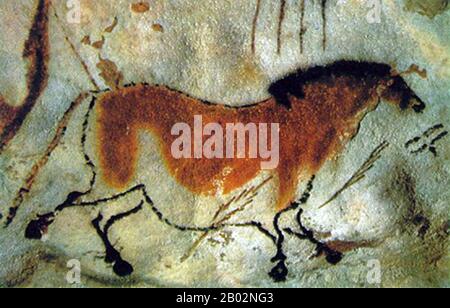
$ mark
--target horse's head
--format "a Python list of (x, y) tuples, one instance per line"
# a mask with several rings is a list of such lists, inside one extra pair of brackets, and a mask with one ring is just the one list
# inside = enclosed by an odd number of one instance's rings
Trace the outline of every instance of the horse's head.
[(423, 111), (425, 107), (424, 103), (407, 84), (403, 78), (398, 74), (394, 74), (391, 66), (385, 64), (350, 61), (340, 61), (328, 66), (319, 66), (311, 68), (307, 70), (300, 70), (284, 78), (277, 81), (270, 86), (269, 91), (277, 100), (279, 103), (289, 109), (293, 108), (290, 96), (292, 96), (302, 100), (305, 96), (305, 87), (317, 82), (330, 83), (340, 78), (346, 78), (355, 84), (346, 84), (350, 87), (355, 86), (359, 83), (365, 87), (369, 92), (375, 89), (378, 97), (397, 104), (403, 110), (410, 108), (419, 113)]

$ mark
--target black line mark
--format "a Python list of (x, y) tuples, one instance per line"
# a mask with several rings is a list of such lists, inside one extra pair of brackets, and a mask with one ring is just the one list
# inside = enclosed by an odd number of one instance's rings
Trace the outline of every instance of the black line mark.
[[(30, 49), (37, 42), (31, 41), (37, 38), (43, 46), (39, 46), (35, 52), (37, 64), (33, 74), (38, 74), (37, 78), (42, 78), (42, 84), (45, 88), (47, 77), (47, 67), (41, 63), (47, 62), (49, 57), (48, 52), (44, 47), (49, 43), (44, 39), (48, 34), (39, 32), (47, 32), (49, 7), (52, 8), (56, 19), (61, 25), (65, 39), (81, 65), (89, 80), (92, 84), (96, 92), (101, 92), (86, 64), (67, 35), (67, 33), (52, 2), (48, 0), (40, 0), (33, 28), (37, 27), (38, 29), (30, 30), (30, 35), (25, 49)], [(59, 122), (57, 128), (54, 138), (44, 154), (31, 170), (24, 185), (17, 194), (13, 202), (13, 206), (9, 208), (9, 214), (5, 223), (5, 229), (13, 222), (18, 210), (25, 199), (25, 195), (30, 192), (40, 168), (44, 166), (59, 143), (66, 133), (67, 127), (73, 112), (84, 99), (92, 91), (80, 94), (76, 100), (72, 103)], [(24, 55), (28, 56), (29, 51), (24, 51)], [(39, 82), (35, 81), (37, 88)], [(44, 24), (39, 26), (40, 23)]]
[(406, 148), (408, 148), (414, 144), (420, 141), (421, 139), (421, 137), (416, 137), (408, 141), (405, 145)]
[(47, 233), (48, 229), (49, 226), (53, 223), (55, 218), (54, 212), (42, 215), (38, 215), (38, 217), (36, 220), (32, 220), (27, 226), (25, 232), (25, 238), (30, 239), (37, 240), (41, 239), (43, 235)]
[(280, 212), (275, 215), (274, 221), (274, 225), (277, 235), (278, 235), (277, 240), (277, 252), (275, 256), (270, 260), (277, 263), (275, 267), (269, 272), (269, 276), (276, 282), (282, 282), (286, 281), (288, 273), (289, 273), (288, 269), (286, 265), (287, 256), (285, 254), (283, 250), (283, 244), (285, 239), (284, 235), (282, 231), (279, 227), (279, 222), (281, 215), (285, 212)]
[[(305, 192), (303, 194), (299, 201), (292, 203), (290, 207), (276, 215), (274, 221), (274, 226), (278, 235), (277, 240), (277, 255), (271, 260), (278, 263), (276, 265), (269, 274), (275, 282), (281, 282), (286, 281), (289, 271), (286, 264), (287, 257), (283, 250), (283, 244), (285, 239), (283, 231), (287, 234), (295, 236), (302, 240), (307, 240), (316, 246), (316, 253), (313, 257), (319, 257), (324, 255), (328, 263), (335, 265), (339, 263), (343, 258), (343, 254), (340, 252), (332, 249), (327, 245), (316, 239), (313, 231), (308, 229), (303, 225), (302, 220), (303, 209), (301, 209), (301, 206), (307, 203), (311, 195), (313, 188), (313, 183), (316, 177), (312, 177)], [(366, 172), (373, 168), (375, 162), (381, 157), (381, 154), (389, 145), (386, 141), (376, 148), (369, 158), (356, 173), (346, 185), (337, 193), (325, 205), (329, 203), (347, 188), (353, 185), (364, 178)], [(301, 233), (293, 231), (292, 229), (288, 228), (281, 230), (279, 226), (279, 222), (283, 213), (299, 209), (297, 213), (296, 220)]]
[[(275, 243), (276, 237), (263, 227), (261, 223), (254, 221), (243, 223), (231, 223), (215, 224), (204, 227), (181, 225), (171, 222), (154, 204), (147, 192), (145, 186), (141, 184), (134, 187), (127, 191), (110, 197), (88, 202), (72, 203), (75, 199), (76, 200), (85, 194), (83, 193), (74, 192), (69, 195), (66, 202), (57, 207), (55, 211), (44, 215), (39, 215), (37, 220), (32, 220), (28, 225), (25, 232), (25, 237), (29, 239), (37, 240), (41, 239), (55, 219), (57, 214), (65, 209), (72, 207), (93, 207), (123, 198), (130, 194), (138, 191), (142, 193), (145, 202), (160, 221), (167, 225), (180, 231), (205, 232), (217, 231), (229, 227), (251, 227), (255, 228)], [(115, 217), (122, 217), (124, 214), (120, 214)], [(105, 234), (108, 228), (105, 228)], [(105, 240), (102, 236), (103, 242)]]
[(440, 133), (438, 136), (431, 141), (430, 145), (434, 145), (439, 141), (445, 137), (449, 134), (446, 130), (445, 132)]
[[(9, 210), (9, 214), (5, 223), (4, 228), (8, 228), (14, 220), (18, 211), (23, 203), (27, 194), (31, 191), (33, 184), (41, 169), (49, 160), (53, 152), (57, 147), (65, 135), (70, 121), (74, 112), (86, 98), (90, 95), (104, 93), (109, 91), (109, 89), (100, 90), (100, 89), (94, 90), (82, 93), (74, 100), (66, 111), (58, 124), (54, 138), (41, 158), (32, 168), (26, 179), (24, 186), (17, 193), (12, 205)], [(97, 98), (93, 96), (83, 124), (83, 131), (81, 141), (81, 145), (84, 153), (86, 153), (85, 144), (86, 139), (89, 115), (94, 107)], [(91, 191), (96, 178), (95, 167), (89, 156), (85, 154), (84, 157), (86, 164), (92, 171), (94, 177), (91, 181), (91, 188), (89, 191), (82, 193), (78, 192), (79, 197), (89, 194)]]
[[(444, 130), (445, 128), (443, 124), (437, 124), (428, 129), (420, 136), (415, 137), (410, 140), (406, 142), (405, 147), (406, 149), (410, 149), (410, 153), (415, 155), (423, 153), (427, 150), (433, 154), (437, 158), (438, 154), (436, 145), (439, 141), (448, 136), (449, 132)], [(414, 145), (418, 145), (415, 149), (411, 149)]]
[(444, 125), (442, 124), (437, 124), (426, 131), (423, 136), (428, 137), (432, 136), (435, 132), (444, 128)]
[[(278, 234), (277, 243), (277, 252), (276, 257), (272, 258), (272, 262), (276, 262), (276, 265), (269, 274), (275, 282), (285, 282), (290, 271), (289, 270), (286, 264), (287, 258), (283, 250), (283, 244), (285, 239), (283, 231), (290, 235), (294, 235), (303, 240), (307, 240), (316, 246), (316, 255), (313, 257), (318, 257), (325, 255), (327, 262), (334, 265), (338, 264), (343, 259), (343, 254), (330, 248), (325, 244), (316, 239), (313, 231), (307, 229), (302, 223), (301, 219), (303, 212), (301, 206), (307, 203), (311, 195), (315, 178), (314, 175), (309, 182), (306, 190), (298, 201), (292, 203), (291, 206), (276, 215), (274, 221), (274, 227)], [(296, 220), (302, 233), (295, 232), (288, 228), (281, 230), (279, 226), (279, 221), (282, 215), (283, 214), (298, 209), (299, 210), (296, 216)]]
[(429, 149), (432, 154), (436, 157), (438, 156), (437, 148), (435, 147), (436, 143), (445, 137), (449, 134), (446, 130), (445, 132), (443, 132), (431, 141)]

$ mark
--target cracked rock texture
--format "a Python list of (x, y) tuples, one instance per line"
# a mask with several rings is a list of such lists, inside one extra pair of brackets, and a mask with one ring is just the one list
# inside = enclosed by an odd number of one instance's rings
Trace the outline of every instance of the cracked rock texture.
[[(0, 3), (0, 129), (6, 123), (9, 107), (20, 107), (29, 92), (29, 78), (33, 57), (24, 57), (25, 42), (30, 39), (39, 7), (46, 7), (48, 46), (47, 77), (39, 94), (21, 126), (0, 152), (0, 287), (104, 287), (108, 286), (153, 287), (170, 286), (195, 287), (450, 287), (449, 231), (450, 223), (450, 140), (446, 133), (450, 128), (450, 14), (447, 1), (383, 0), (380, 9), (380, 23), (370, 23), (366, 17), (377, 13), (364, 0), (328, 1), (323, 9), (320, 1), (303, 0), (170, 0), (132, 1), (80, 0), (81, 21), (74, 24), (65, 1), (35, 0), (5, 0)], [(139, 134), (139, 143), (146, 153), (139, 158), (134, 183), (143, 185), (153, 204), (170, 222), (159, 219), (154, 207), (144, 202), (141, 209), (114, 221), (107, 233), (109, 243), (134, 270), (126, 277), (117, 276), (117, 259), (111, 264), (105, 262), (105, 244), (91, 222), (102, 214), (101, 229), (111, 217), (129, 212), (145, 200), (141, 190), (91, 206), (68, 207), (56, 214), (48, 228), (42, 228), (41, 240), (25, 238), (25, 229), (40, 215), (53, 212), (73, 192), (90, 192), (78, 201), (101, 200), (122, 192), (109, 188), (99, 176), (91, 190), (92, 170), (99, 162), (94, 126), (98, 115), (89, 108), (98, 91), (143, 83), (165, 85), (194, 97), (215, 103), (238, 106), (259, 102), (269, 97), (267, 90), (271, 83), (296, 70), (340, 61), (347, 60), (386, 63), (401, 73), (409, 86), (428, 106), (422, 113), (405, 112), (390, 104), (381, 104), (364, 118), (356, 135), (334, 159), (327, 161), (316, 175), (309, 200), (303, 206), (303, 226), (314, 231), (315, 239), (344, 254), (337, 265), (329, 264), (323, 256), (314, 257), (315, 244), (284, 232), (283, 250), (289, 272), (284, 281), (276, 282), (268, 274), (276, 264), (270, 261), (278, 251), (271, 238), (254, 226), (236, 227), (238, 223), (256, 222), (273, 235), (277, 187), (275, 178), (259, 188), (250, 205), (237, 197), (261, 184), (269, 175), (264, 172), (240, 189), (228, 195), (205, 196), (193, 194), (175, 181), (165, 166), (154, 135), (145, 133)], [(201, 227), (214, 225), (215, 212), (234, 197), (230, 210), (243, 208), (225, 222), (236, 225), (205, 232), (176, 229), (172, 225)], [(322, 207), (357, 171), (379, 145), (388, 144), (366, 175)], [(69, 260), (78, 260), (81, 267), (81, 283), (72, 285), (66, 281)], [(298, 228), (295, 211), (282, 216), (277, 227), (283, 230)], [(306, 190), (306, 180), (298, 188), (298, 198)]]

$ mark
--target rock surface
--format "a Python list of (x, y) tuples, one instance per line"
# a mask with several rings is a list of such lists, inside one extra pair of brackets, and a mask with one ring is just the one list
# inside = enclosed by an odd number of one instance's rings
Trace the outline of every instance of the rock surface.
[[(38, 286), (71, 286), (66, 278), (74, 273), (67, 264), (81, 265), (81, 283), (73, 286), (292, 287), (449, 287), (450, 140), (447, 132), (450, 126), (450, 15), (446, 1), (429, 1), (430, 7), (419, 6), (417, 1), (387, 0), (368, 8), (366, 1), (330, 1), (290, 0), (219, 1), (215, 0), (80, 1), (80, 20), (66, 1), (7, 1), (0, 3), (0, 39), (0, 129), (15, 121), (6, 111), (21, 106), (29, 93), (31, 76), (37, 65), (32, 62), (39, 54), (24, 55), (25, 42), (36, 36), (36, 22), (48, 36), (48, 58), (35, 75), (44, 85), (14, 136), (4, 142), (0, 155), (0, 218), (5, 227), (0, 230), (0, 285), (15, 287)], [(105, 89), (114, 90), (133, 83), (160, 84), (212, 103), (239, 106), (260, 102), (270, 97), (268, 89), (273, 82), (296, 70), (333, 63), (342, 60), (384, 63), (393, 67), (428, 107), (422, 112), (402, 111), (392, 104), (381, 104), (363, 119), (357, 133), (335, 158), (326, 162), (308, 186), (309, 177), (302, 180), (297, 193), (299, 200), (306, 190), (310, 196), (297, 208), (278, 217), (275, 208), (278, 181), (265, 171), (243, 187), (227, 195), (204, 196), (193, 194), (173, 179), (166, 167), (155, 136), (145, 133), (139, 134), (139, 144), (146, 152), (139, 159), (133, 183), (138, 185), (127, 194), (111, 188), (98, 177), (92, 185), (99, 161), (95, 124), (98, 116), (91, 104)], [(41, 17), (48, 18), (48, 29), (44, 29)], [(70, 206), (78, 202), (85, 206)]]

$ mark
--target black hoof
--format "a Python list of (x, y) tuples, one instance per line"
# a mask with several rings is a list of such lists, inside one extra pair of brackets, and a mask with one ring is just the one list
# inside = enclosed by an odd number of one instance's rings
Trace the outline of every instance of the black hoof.
[(284, 262), (282, 261), (280, 261), (272, 270), (269, 274), (272, 279), (276, 282), (282, 282), (286, 281), (288, 273), (288, 270)]
[(114, 264), (113, 269), (115, 274), (121, 277), (125, 277), (130, 275), (132, 274), (134, 270), (131, 264), (123, 260), (119, 260)]

